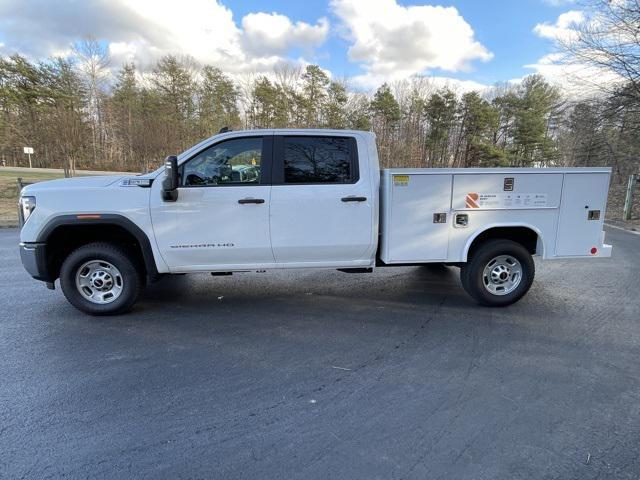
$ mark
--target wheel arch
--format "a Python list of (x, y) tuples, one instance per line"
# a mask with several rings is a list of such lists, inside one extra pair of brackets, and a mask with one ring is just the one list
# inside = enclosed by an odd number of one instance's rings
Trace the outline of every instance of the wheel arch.
[(463, 261), (468, 261), (469, 255), (485, 240), (501, 238), (512, 240), (522, 245), (533, 255), (535, 254), (544, 257), (545, 251), (545, 247), (544, 238), (539, 228), (527, 223), (497, 223), (489, 225), (485, 228), (474, 233), (466, 242), (463, 252)]
[(126, 243), (138, 256), (139, 263), (149, 277), (153, 279), (159, 275), (149, 237), (142, 229), (129, 219), (119, 214), (99, 214), (93, 215), (79, 214), (57, 216), (48, 221), (37, 236), (36, 243), (46, 245), (46, 261), (49, 272), (47, 277), (54, 279), (58, 277), (63, 258), (74, 249), (92, 241), (103, 241), (119, 243)]

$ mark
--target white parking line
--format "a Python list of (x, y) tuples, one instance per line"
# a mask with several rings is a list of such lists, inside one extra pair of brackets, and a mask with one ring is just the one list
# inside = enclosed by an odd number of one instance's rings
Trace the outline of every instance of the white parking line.
[(607, 223), (603, 224), (607, 227), (613, 228), (619, 230), (620, 230), (636, 235), (640, 235), (640, 231), (635, 231), (631, 230), (621, 227)]

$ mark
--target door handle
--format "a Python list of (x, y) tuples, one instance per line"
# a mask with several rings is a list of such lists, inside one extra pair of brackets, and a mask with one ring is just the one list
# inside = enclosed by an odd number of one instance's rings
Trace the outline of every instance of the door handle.
[(262, 204), (266, 201), (264, 199), (244, 198), (243, 199), (239, 199), (238, 202), (240, 204)]
[(361, 196), (347, 196), (347, 197), (340, 198), (342, 202), (365, 202), (367, 199), (367, 197)]

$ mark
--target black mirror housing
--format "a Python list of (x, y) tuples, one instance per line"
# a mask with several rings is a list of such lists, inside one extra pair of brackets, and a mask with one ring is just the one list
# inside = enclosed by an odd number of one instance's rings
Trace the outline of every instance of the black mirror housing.
[(165, 176), (162, 183), (162, 195), (164, 201), (176, 201), (178, 197), (179, 176), (177, 158), (174, 154), (165, 158)]

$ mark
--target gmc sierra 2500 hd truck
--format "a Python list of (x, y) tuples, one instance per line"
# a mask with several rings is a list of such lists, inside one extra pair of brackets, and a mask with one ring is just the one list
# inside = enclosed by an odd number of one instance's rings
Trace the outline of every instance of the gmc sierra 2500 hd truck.
[(545, 259), (610, 257), (611, 246), (604, 244), (603, 224), (610, 173), (610, 168), (391, 169), (380, 171), (374, 134), (361, 131), (308, 130), (261, 130), (228, 132), (211, 137), (177, 156), (167, 157), (164, 168), (139, 176), (111, 176), (62, 179), (25, 186), (19, 200), (21, 220), (20, 251), (25, 270), (52, 289), (57, 278), (70, 304), (88, 314), (118, 314), (131, 309), (145, 284), (163, 275), (205, 271), (217, 274), (291, 268), (329, 268), (349, 272), (371, 272), (375, 267), (443, 263), (460, 267), (461, 284), (480, 305), (503, 306), (516, 302), (530, 289), (534, 276), (533, 254)]

